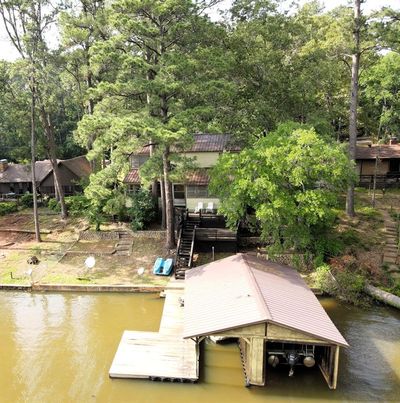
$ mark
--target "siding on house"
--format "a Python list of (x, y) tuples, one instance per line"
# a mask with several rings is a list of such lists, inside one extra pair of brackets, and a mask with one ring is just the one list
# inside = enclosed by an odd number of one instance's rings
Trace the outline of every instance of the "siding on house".
[[(375, 173), (375, 160), (364, 160), (362, 161), (358, 161), (357, 164), (359, 175), (374, 175)], [(377, 174), (380, 175), (386, 175), (389, 170), (389, 161), (387, 160), (379, 160), (377, 166)]]
[[(208, 193), (209, 173), (209, 169), (216, 165), (219, 157), (223, 152), (240, 152), (240, 147), (231, 143), (231, 136), (227, 134), (194, 134), (194, 142), (187, 150), (182, 152), (172, 148), (172, 152), (179, 152), (186, 157), (192, 159), (198, 168), (187, 173), (186, 178), (182, 182), (173, 184), (174, 206), (185, 207), (191, 210), (198, 209), (199, 203), (203, 203), (204, 209), (207, 209), (209, 203), (212, 203), (212, 208), (217, 209), (219, 205), (219, 199)], [(149, 157), (149, 147), (144, 147), (129, 156), (130, 166), (130, 170), (125, 177), (123, 182), (126, 184), (128, 192), (133, 191), (140, 183), (139, 169), (146, 161)], [(179, 193), (179, 197), (175, 197), (175, 193)], [(197, 186), (199, 192), (195, 192)], [(178, 192), (174, 191), (177, 186)]]
[(186, 157), (194, 159), (196, 163), (199, 168), (208, 168), (212, 167), (216, 164), (220, 154), (222, 153), (218, 152), (205, 152), (189, 153), (189, 152), (184, 154)]

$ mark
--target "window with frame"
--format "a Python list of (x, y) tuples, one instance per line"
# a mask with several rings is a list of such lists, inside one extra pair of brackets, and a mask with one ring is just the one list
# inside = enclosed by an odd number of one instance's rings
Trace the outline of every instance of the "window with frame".
[(188, 185), (187, 188), (187, 197), (190, 198), (208, 198), (209, 196), (208, 186), (206, 185)]
[(173, 195), (174, 199), (185, 199), (185, 186), (180, 184), (174, 184), (173, 187)]
[(131, 168), (135, 169), (139, 169), (148, 159), (149, 157), (146, 155), (131, 155), (130, 159), (131, 163)]
[(127, 193), (130, 194), (137, 192), (140, 186), (136, 184), (128, 184), (127, 187)]

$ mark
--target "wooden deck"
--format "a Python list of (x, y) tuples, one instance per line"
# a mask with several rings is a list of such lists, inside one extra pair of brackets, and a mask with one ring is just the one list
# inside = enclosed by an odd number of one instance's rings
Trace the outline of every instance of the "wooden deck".
[(183, 309), (179, 299), (183, 297), (183, 286), (175, 281), (165, 290), (165, 302), (159, 332), (124, 331), (123, 335), (109, 372), (111, 378), (147, 378), (152, 380), (189, 381), (193, 382), (198, 380), (199, 374), (199, 351), (195, 341), (183, 339)]

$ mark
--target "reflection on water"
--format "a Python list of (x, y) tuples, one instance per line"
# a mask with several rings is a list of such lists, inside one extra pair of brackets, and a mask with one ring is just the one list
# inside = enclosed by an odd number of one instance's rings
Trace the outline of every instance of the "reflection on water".
[(155, 295), (137, 294), (133, 295), (109, 294), (37, 294), (0, 292), (0, 403), (27, 402), (31, 403), (144, 402), (248, 402), (371, 401), (397, 401), (400, 394), (400, 312), (383, 307), (373, 307), (367, 310), (341, 305), (332, 299), (323, 299), (322, 303), (351, 346), (346, 352), (342, 350), (339, 375), (339, 382), (337, 391), (330, 391), (317, 369), (297, 369), (294, 378), (287, 377), (287, 369), (267, 369), (268, 386), (245, 388), (238, 351), (236, 345), (214, 345), (207, 342), (203, 347), (201, 368), (201, 382), (195, 385), (190, 384), (160, 383), (143, 380), (111, 380), (108, 376), (108, 371), (124, 329), (157, 331), (164, 302)]

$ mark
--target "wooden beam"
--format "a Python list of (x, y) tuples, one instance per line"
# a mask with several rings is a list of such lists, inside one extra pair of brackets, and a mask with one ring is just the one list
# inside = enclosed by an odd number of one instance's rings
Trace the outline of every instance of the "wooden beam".
[(336, 389), (337, 385), (338, 372), (339, 364), (339, 355), (340, 347), (336, 345), (335, 352), (334, 364), (333, 373), (332, 385), (331, 389)]
[(265, 385), (264, 369), (265, 367), (265, 343), (264, 338), (254, 337), (250, 339), (249, 358), (249, 373), (248, 375), (250, 384), (254, 385), (263, 386)]

